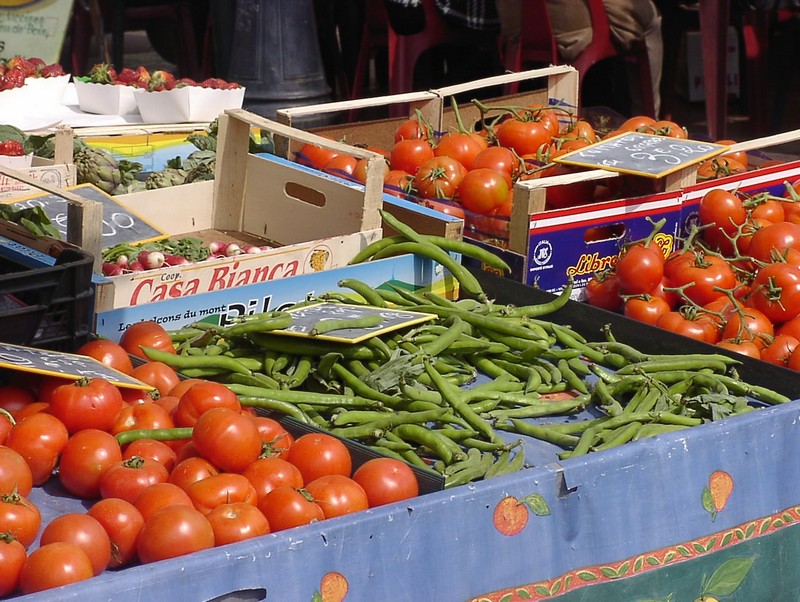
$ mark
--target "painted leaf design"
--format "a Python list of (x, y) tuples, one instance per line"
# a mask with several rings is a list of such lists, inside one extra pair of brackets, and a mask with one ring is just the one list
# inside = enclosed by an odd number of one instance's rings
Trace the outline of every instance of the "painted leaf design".
[(739, 587), (746, 577), (750, 570), (755, 560), (752, 556), (748, 558), (732, 558), (726, 561), (716, 569), (709, 579), (704, 592), (718, 597), (731, 595)]
[(509, 593), (501, 597), (499, 602), (510, 602), (513, 598), (512, 594), (510, 593)]
[(681, 545), (676, 547), (677, 550), (681, 555), (686, 557), (691, 556), (691, 552), (684, 546)]
[[(670, 562), (676, 557), (676, 553), (673, 551), (669, 551), (664, 557), (663, 562), (666, 563)], [(684, 555), (689, 555), (688, 550), (686, 550), (686, 554)]]
[(643, 566), (644, 561), (644, 557), (638, 557), (634, 563), (634, 571), (637, 572), (641, 571)]
[(521, 589), (516, 591), (517, 595), (520, 599), (532, 599), (531, 595), (528, 591), (524, 589)]
[(659, 564), (659, 559), (653, 556), (648, 556), (646, 559), (647, 564), (651, 565), (652, 566), (658, 566)]
[(599, 578), (597, 575), (589, 571), (580, 571), (576, 574), (581, 580), (586, 581), (595, 581)]
[(525, 497), (521, 500), (526, 504), (535, 515), (540, 516), (545, 516), (550, 515), (550, 510), (544, 497), (539, 494), (531, 494)]
[(712, 537), (706, 544), (704, 547), (704, 551), (706, 551), (706, 552), (710, 550), (715, 546), (716, 542), (716, 537)]
[(557, 594), (561, 589), (561, 581), (557, 581), (551, 586), (549, 594), (552, 595), (550, 596)]
[(766, 519), (760, 524), (759, 534), (763, 534), (764, 533), (769, 529), (770, 523), (770, 519)]
[(534, 591), (540, 596), (544, 597), (549, 596), (549, 592), (548, 588), (545, 587), (540, 585), (538, 585), (534, 587)]
[(729, 544), (733, 537), (733, 533), (731, 532), (727, 532), (723, 537), (720, 543), (720, 546), (723, 547)]
[(701, 500), (703, 509), (706, 510), (709, 514), (716, 515), (716, 510), (714, 506), (711, 490), (707, 487), (704, 487), (702, 493)]
[(611, 567), (601, 567), (600, 569), (603, 575), (609, 578), (616, 578), (618, 575), (616, 571)]

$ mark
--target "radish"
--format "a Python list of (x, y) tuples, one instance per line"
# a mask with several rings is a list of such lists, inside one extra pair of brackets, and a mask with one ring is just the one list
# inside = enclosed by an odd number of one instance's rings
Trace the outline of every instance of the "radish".
[(123, 255), (118, 256), (115, 261), (116, 265), (120, 266), (123, 268), (127, 267), (129, 263), (129, 258), (128, 256), (123, 254)]
[(224, 242), (218, 241), (213, 241), (208, 244), (208, 248), (211, 255), (219, 256), (220, 255), (224, 256), (225, 255), (228, 244)]
[(103, 275), (108, 276), (115, 276), (122, 275), (124, 272), (122, 266), (117, 263), (104, 262), (102, 265), (102, 271)]
[(230, 257), (236, 256), (243, 253), (241, 248), (238, 244), (234, 243), (229, 243), (225, 250), (225, 256)]
[(165, 265), (171, 266), (180, 265), (186, 265), (191, 263), (188, 259), (182, 256), (169, 254), (164, 254), (164, 259)]
[(163, 267), (165, 264), (165, 255), (159, 251), (141, 251), (137, 257), (137, 261), (142, 265), (144, 269), (157, 269)]
[(243, 250), (245, 254), (255, 254), (259, 253), (263, 251), (262, 247), (257, 246), (253, 245), (246, 245), (241, 249)]
[(143, 264), (137, 259), (132, 262), (128, 265), (128, 270), (132, 272), (141, 272), (145, 271), (145, 268)]

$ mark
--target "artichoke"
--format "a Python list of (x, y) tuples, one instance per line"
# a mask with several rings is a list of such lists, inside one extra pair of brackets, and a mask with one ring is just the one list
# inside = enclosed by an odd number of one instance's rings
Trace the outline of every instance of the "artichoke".
[(86, 147), (75, 154), (74, 159), (78, 184), (90, 183), (96, 186), (108, 194), (112, 194), (123, 181), (123, 175), (119, 163), (112, 154), (104, 150)]
[(145, 187), (149, 190), (174, 186), (184, 184), (186, 181), (187, 172), (179, 168), (169, 168), (149, 174), (145, 182)]

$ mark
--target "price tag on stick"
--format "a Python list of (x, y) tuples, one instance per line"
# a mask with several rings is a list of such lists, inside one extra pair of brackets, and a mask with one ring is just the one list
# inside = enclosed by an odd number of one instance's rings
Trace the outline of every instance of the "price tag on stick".
[(149, 390), (153, 387), (105, 365), (91, 357), (75, 354), (40, 349), (6, 343), (0, 343), (0, 367), (9, 369), (77, 380), (81, 378), (102, 378), (119, 387)]
[(597, 168), (654, 178), (659, 178), (727, 151), (728, 146), (714, 143), (632, 132), (618, 135), (568, 153), (554, 159), (558, 163), (593, 168)]
[(380, 334), (435, 319), (434, 314), (351, 304), (326, 302), (298, 308), (290, 311), (293, 323), (286, 329), (271, 331), (271, 334), (306, 337), (345, 343), (357, 343)]

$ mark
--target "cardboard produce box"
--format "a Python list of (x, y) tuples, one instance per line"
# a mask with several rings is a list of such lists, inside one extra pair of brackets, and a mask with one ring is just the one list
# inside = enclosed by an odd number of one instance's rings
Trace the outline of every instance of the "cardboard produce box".
[[(218, 600), (314, 600), (334, 585), (342, 600), (467, 600), (482, 601), (540, 600), (617, 602), (621, 600), (695, 600), (704, 595), (737, 600), (786, 600), (800, 587), (800, 576), (793, 568), (794, 552), (800, 544), (796, 525), (800, 519), (800, 483), (785, 477), (785, 465), (800, 449), (800, 407), (795, 401), (680, 431), (663, 434), (583, 456), (558, 461), (553, 445), (526, 439), (525, 444), (539, 451), (525, 456), (538, 459), (519, 472), (304, 526), (156, 563), (105, 572), (95, 578), (19, 600), (145, 599)], [(647, 353), (705, 353), (714, 348), (572, 301), (546, 318), (572, 327), (590, 340), (600, 340), (602, 325), (610, 323), (617, 339)], [(486, 291), (499, 302), (520, 306), (548, 302), (552, 295), (485, 273), (478, 273)], [(743, 357), (741, 370), (748, 380), (788, 395), (798, 390), (797, 374)], [(46, 517), (63, 511), (85, 511), (83, 504), (54, 487), (36, 488), (31, 496)], [(322, 273), (302, 278), (322, 278), (333, 273)]]

